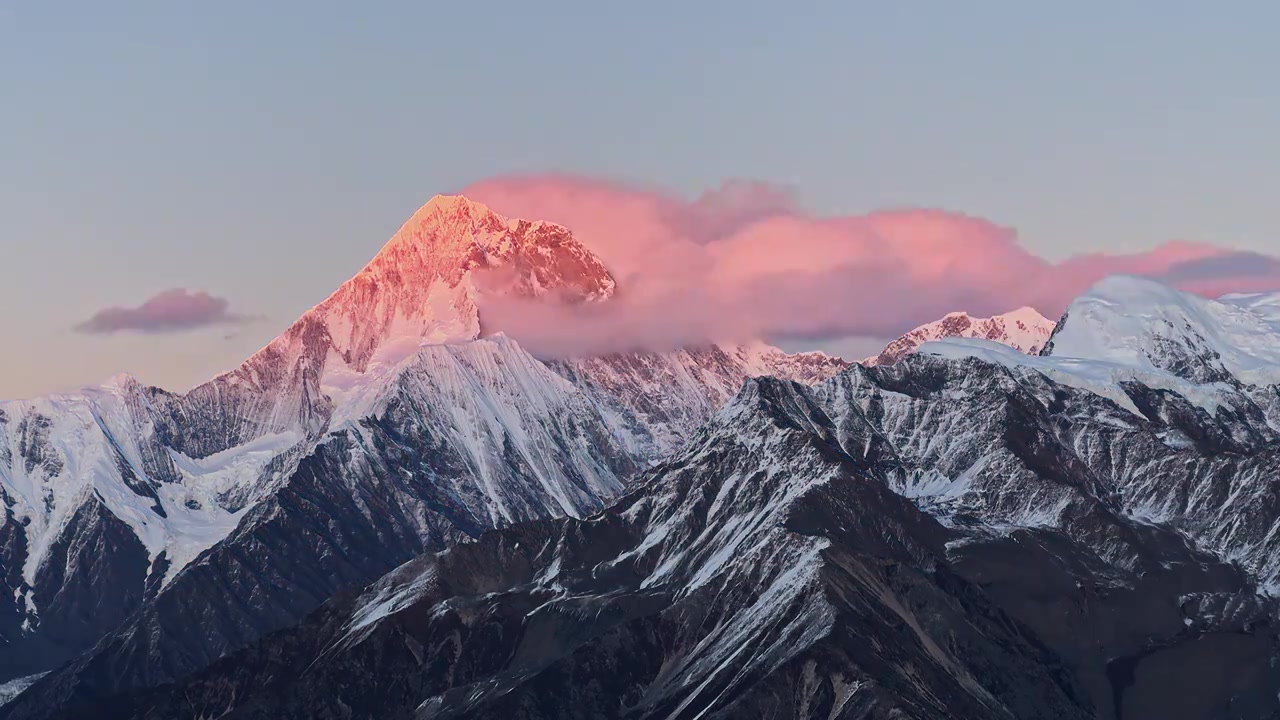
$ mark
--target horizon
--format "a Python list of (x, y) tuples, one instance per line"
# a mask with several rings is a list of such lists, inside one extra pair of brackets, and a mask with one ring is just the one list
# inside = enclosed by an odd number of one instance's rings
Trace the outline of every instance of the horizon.
[[(1280, 290), (1275, 214), (1267, 188), (1280, 184), (1280, 151), (1269, 136), (1280, 117), (1267, 72), (1280, 58), (1265, 30), (1280, 20), (1280, 7), (1258, 3), (1227, 13), (1146, 3), (1086, 3), (1051, 11), (1000, 0), (964, 7), (931, 2), (909, 7), (814, 6), (781, 15), (764, 3), (724, 12), (673, 4), (635, 12), (559, 3), (481, 8), (395, 2), (357, 14), (337, 4), (229, 4), (191, 9), (137, 1), (105, 6), (80, 2), (0, 8), (0, 46), (16, 112), (0, 116), (0, 228), (6, 261), (0, 269), (0, 320), (12, 351), (0, 360), (0, 398), (25, 398), (78, 389), (125, 371), (158, 388), (185, 389), (232, 369), (355, 273), (428, 196), (463, 191), (505, 215), (563, 223), (610, 264), (654, 277), (644, 255), (666, 253), (672, 268), (697, 261), (737, 295), (714, 308), (721, 318), (765, 312), (740, 297), (751, 282), (784, 300), (766, 339), (788, 350), (824, 349), (852, 360), (953, 309), (983, 317), (1029, 303), (1051, 318), (1069, 289), (1102, 272), (1138, 272), (1208, 292)], [(638, 37), (662, 38), (665, 49), (617, 40), (620, 19)], [(771, 265), (804, 275), (828, 295), (828, 303)], [(139, 308), (160, 319), (141, 333), (126, 326)], [(670, 305), (698, 279), (688, 272), (682, 287), (664, 289)], [(842, 320), (827, 306), (858, 302)]]
[[(493, 212), (508, 221), (548, 222), (564, 227), (572, 233), (572, 228), (557, 222), (535, 218), (506, 215), (460, 191), (432, 195), (425, 203), (407, 217), (396, 232), (379, 244), (367, 262), (360, 265), (347, 280), (309, 306), (307, 310), (281, 327), (279, 332), (240, 360), (206, 377), (196, 379), (181, 387), (166, 387), (152, 382), (127, 369), (116, 370), (103, 379), (24, 396), (12, 397), (0, 396), (0, 402), (31, 400), (49, 396), (72, 395), (84, 391), (109, 388), (125, 379), (169, 392), (183, 394), (201, 385), (229, 374), (276, 341), (282, 333), (339, 292), (340, 288), (374, 262), (383, 251), (397, 242), (401, 234), (420, 213), (442, 198), (463, 200)], [(748, 338), (753, 342), (763, 341), (790, 353), (819, 352), (855, 365), (873, 359), (893, 341), (953, 316), (965, 316), (976, 322), (1013, 315), (1029, 309), (1048, 322), (1056, 324), (1067, 308), (1058, 313), (1047, 313), (1031, 304), (1023, 304), (1000, 312), (974, 313), (964, 308), (947, 311), (930, 320), (914, 325), (891, 337), (858, 337), (828, 342), (806, 340), (774, 342), (764, 337)], [(1095, 286), (1113, 278), (1128, 277), (1154, 282), (1169, 287), (1176, 286), (1162, 278), (1127, 272), (1108, 273), (1083, 288), (1073, 299), (1085, 294)], [(1211, 300), (1234, 294), (1247, 295), (1280, 293), (1279, 285), (1276, 290), (1232, 291), (1201, 296)], [(538, 358), (577, 357), (589, 356), (594, 353), (534, 353)], [(483, 339), (498, 335), (505, 335), (520, 343), (511, 331), (500, 328), (477, 339)], [(136, 308), (108, 308), (107, 311), (136, 311), (146, 306), (145, 301)], [(706, 337), (702, 342), (709, 345), (733, 341)], [(135, 335), (144, 335), (152, 331), (130, 328)], [(245, 321), (251, 323), (264, 320), (257, 317), (244, 317)], [(650, 350), (655, 348), (637, 347), (627, 350)], [(91, 318), (83, 324), (91, 324), (97, 318)], [(154, 297), (165, 296), (165, 291)]]
[[(509, 221), (549, 222), (563, 227), (573, 233), (573, 227), (555, 220), (506, 214), (479, 199), (468, 188), (460, 191), (436, 193), (405, 219), (391, 236), (375, 245), (368, 260), (353, 270), (347, 279), (317, 299), (296, 317), (280, 326), (276, 333), (238, 360), (206, 376), (194, 378), (182, 386), (168, 386), (157, 383), (127, 368), (116, 369), (103, 378), (18, 396), (0, 396), (0, 401), (21, 401), (108, 388), (125, 377), (146, 387), (154, 387), (167, 392), (182, 394), (234, 371), (245, 362), (270, 346), (285, 331), (338, 292), (342, 285), (359, 275), (363, 269), (373, 263), (385, 249), (395, 244), (400, 235), (420, 213), (442, 198), (451, 199), (459, 198), (490, 211)], [(1047, 312), (1030, 303), (1023, 303), (1001, 311), (973, 312), (963, 307), (939, 313), (935, 317), (906, 326), (898, 334), (881, 336), (848, 336), (827, 340), (754, 337), (740, 339), (771, 344), (789, 353), (819, 352), (855, 364), (872, 359), (895, 340), (954, 315), (963, 315), (978, 321), (1015, 314), (1029, 308), (1051, 323), (1056, 323), (1066, 308), (1056, 312)], [(189, 327), (185, 319), (172, 328), (163, 325), (169, 320), (161, 316), (159, 330), (125, 326), (106, 329), (107, 334), (136, 338), (151, 336), (187, 335), (211, 328), (215, 330), (221, 327), (222, 319), (202, 317), (209, 307), (178, 307), (166, 310), (179, 313), (193, 312)], [(116, 313), (143, 313), (150, 303), (171, 293), (182, 293), (184, 303), (192, 297), (184, 288), (162, 291), (133, 307), (108, 307), (81, 323), (77, 328), (89, 328), (102, 317)], [(1133, 277), (1157, 282), (1173, 288), (1177, 284), (1165, 278), (1134, 272), (1106, 273), (1083, 288), (1072, 299), (1105, 280), (1115, 277)], [(260, 316), (242, 316), (227, 312), (226, 317), (234, 330), (239, 331), (253, 325), (270, 321)], [(1280, 292), (1280, 283), (1274, 289), (1232, 290), (1196, 293), (1210, 300), (1233, 294), (1249, 295)], [(592, 352), (531, 352), (541, 358), (591, 356)], [(1246, 260), (1253, 258), (1249, 253), (1233, 253), (1227, 252), (1207, 256), (1214, 260), (1240, 257)], [(520, 329), (497, 328), (494, 332), (483, 335), (505, 334), (520, 342)], [(697, 342), (708, 344), (733, 342), (728, 338), (705, 337)], [(1068, 256), (1061, 262), (1068, 265), (1073, 260), (1096, 259), (1095, 255)], [(595, 183), (593, 179), (562, 176), (558, 179), (573, 183), (584, 182)], [(666, 348), (640, 345), (626, 350), (662, 350)], [(1241, 286), (1248, 286), (1248, 279), (1256, 279), (1256, 275), (1245, 273)], [(931, 214), (966, 216), (941, 211), (925, 210)], [(1152, 255), (1164, 247), (1177, 247), (1179, 243), (1170, 243), (1152, 250)], [(902, 211), (876, 211), (887, 213), (900, 212), (913, 213), (918, 211), (909, 209)], [(611, 185), (630, 191), (634, 189), (621, 185)], [(145, 322), (155, 322), (157, 318), (147, 317)], [(698, 343), (686, 343), (679, 346), (689, 347)], [(809, 217), (821, 223), (825, 218)], [(591, 251), (590, 242), (582, 242)], [(218, 305), (219, 310), (226, 310), (225, 305)], [(543, 178), (535, 177), (535, 182), (542, 182)], [(1228, 276), (1229, 283), (1238, 281)], [(101, 332), (94, 328), (87, 332)], [(504, 179), (500, 182), (509, 182), (513, 179)]]

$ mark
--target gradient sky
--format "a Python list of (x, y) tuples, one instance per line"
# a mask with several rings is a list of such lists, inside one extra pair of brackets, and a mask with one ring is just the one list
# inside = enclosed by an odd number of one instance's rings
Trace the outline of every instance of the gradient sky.
[[(426, 198), (496, 175), (557, 171), (637, 182), (692, 196), (729, 178), (753, 178), (792, 187), (805, 207), (820, 216), (908, 206), (956, 209), (1016, 228), (1025, 247), (1053, 260), (1083, 251), (1136, 252), (1170, 240), (1189, 240), (1260, 252), (1279, 252), (1280, 94), (1275, 91), (1280, 3), (1260, 2), (1018, 2), (756, 2), (540, 3), (100, 2), (0, 2), (0, 397), (24, 396), (99, 381), (120, 370), (177, 390), (234, 365), (354, 273)], [(179, 334), (85, 335), (72, 329), (106, 306), (133, 306), (171, 287), (208, 291), (256, 322)]]

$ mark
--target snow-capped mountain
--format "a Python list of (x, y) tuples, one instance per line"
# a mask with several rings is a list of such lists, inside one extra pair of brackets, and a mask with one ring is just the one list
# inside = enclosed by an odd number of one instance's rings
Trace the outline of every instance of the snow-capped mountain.
[(595, 301), (610, 297), (616, 283), (602, 264), (561, 225), (503, 218), (483, 205), (458, 196), (437, 196), (415, 213), (361, 271), (237, 369), (164, 404), (177, 447), (193, 457), (207, 456), (270, 434), (299, 431), (312, 438), (324, 433), (333, 413), (371, 387), (375, 389), (423, 345), (466, 341), (481, 337), (481, 319), (477, 304), (482, 293), (540, 296), (553, 292), (558, 300)]
[(1048, 654), (946, 565), (947, 530), (887, 488), (867, 463), (841, 449), (833, 422), (801, 386), (768, 379), (751, 382), (686, 449), (653, 469), (638, 490), (607, 511), (588, 519), (524, 524), (406, 564), (353, 599), (332, 603), (300, 627), (223, 661), (181, 685), (113, 699), (108, 709), (122, 717), (192, 717), (203, 712), (238, 718), (383, 717), (481, 718), (696, 717), (980, 717), (1089, 718)]
[[(32, 401), (0, 403), (0, 491), (5, 521), (0, 530), (0, 642), (14, 651), (3, 653), (17, 664), (39, 668), (70, 654), (115, 624), (198, 555), (228, 536), (252, 507), (271, 495), (335, 422), (369, 413), (422, 345), (475, 339), (481, 330), (476, 301), (479, 292), (535, 295), (555, 291), (558, 299), (592, 301), (609, 297), (614, 279), (562, 226), (508, 220), (465, 198), (436, 197), (413, 216), (362, 271), (239, 368), (183, 395), (172, 395), (120, 375), (104, 387)], [(13, 675), (0, 660), (0, 678)]]
[(954, 312), (937, 321), (916, 328), (891, 343), (878, 355), (861, 361), (864, 366), (888, 365), (898, 362), (925, 343), (950, 338), (978, 338), (1000, 343), (1030, 355), (1038, 354), (1043, 348), (1056, 325), (1031, 307), (1024, 307), (1007, 313), (987, 318), (974, 318), (963, 312)]
[(1139, 278), (1109, 278), (1075, 301), (1057, 326), (1026, 310), (983, 321), (957, 315), (916, 331), (862, 366), (819, 354), (788, 355), (763, 343), (544, 361), (485, 323), (479, 300), (488, 292), (547, 297), (548, 302), (608, 302), (616, 288), (610, 273), (561, 226), (509, 220), (463, 198), (434, 198), (355, 277), (240, 367), (182, 396), (120, 377), (98, 389), (0, 406), (0, 681), (51, 671), (2, 709), (0, 717), (313, 717), (319, 715), (470, 717), (674, 716), (877, 717), (1202, 717), (1228, 706), (1232, 717), (1267, 719), (1280, 711), (1280, 601), (1280, 294), (1195, 298)]
[[(949, 341), (923, 346), (921, 353), (972, 363), (992, 363), (1023, 392), (1038, 394), (1040, 403), (1093, 418), (1051, 431), (1088, 472), (1114, 509), (1181, 532), (1195, 545), (1245, 568), (1263, 589), (1274, 594), (1280, 587), (1280, 474), (1276, 470), (1280, 452), (1280, 331), (1275, 311), (1280, 296), (1232, 296), (1214, 301), (1175, 291), (1141, 278), (1118, 277), (1105, 280), (1071, 304), (1043, 357), (1028, 357), (989, 343)], [(950, 474), (964, 483), (931, 487), (945, 498), (978, 513), (965, 499), (981, 497), (982, 504), (1005, 492), (1024, 494), (1030, 486), (1008, 468), (984, 466)], [(1027, 502), (1023, 507), (1078, 511), (1079, 504), (1062, 497), (1059, 502)], [(971, 496), (974, 482), (989, 479), (995, 484)], [(1010, 396), (1013, 386), (1002, 391), (984, 390), (988, 397)], [(983, 425), (973, 416), (966, 420), (970, 434)]]
[[(958, 338), (931, 344), (891, 367), (852, 367), (813, 388), (770, 380), (752, 381), (685, 446), (653, 468), (630, 494), (598, 516), (518, 525), (410, 562), (355, 596), (336, 599), (294, 628), (234, 655), (177, 685), (115, 696), (109, 706), (122, 717), (312, 717), (337, 712), (382, 716), (551, 718), (624, 714), (634, 717), (1036, 718), (1273, 718), (1280, 710), (1280, 604), (1274, 599), (1280, 568), (1280, 434), (1273, 425), (1280, 394), (1268, 368), (1280, 295), (1198, 300), (1147, 281), (1125, 278), (1104, 281), (1071, 305), (1047, 355), (1031, 356), (994, 342)], [(108, 673), (106, 667), (46, 678), (18, 701), (16, 718), (63, 688)]]
[(371, 416), (338, 425), (306, 454), (270, 496), (250, 508), (232, 532), (185, 567), (92, 651), (48, 678), (71, 698), (167, 680), (200, 667), (270, 631), (289, 625), (335, 593), (363, 584), (423, 551), (441, 549), (499, 526), (542, 517), (591, 514), (622, 491), (622, 482), (637, 470), (632, 458), (618, 448), (606, 423), (587, 397), (509, 340), (500, 337), (459, 344), (425, 346), (374, 403)]
[[(843, 361), (816, 354), (790, 356), (763, 345), (543, 362), (484, 324), (477, 303), (483, 293), (511, 293), (562, 302), (603, 302), (614, 293), (614, 279), (563, 226), (505, 218), (464, 198), (437, 197), (415, 214), (360, 273), (238, 368), (181, 396), (141, 385), (127, 376), (81, 393), (0, 405), (0, 647), (0, 680), (40, 672), (76, 655), (135, 614), (118, 641), (143, 643), (111, 656), (124, 664), (117, 674), (153, 678), (155, 641), (187, 648), (160, 667), (172, 674), (194, 669), (272, 629), (288, 625), (337, 590), (362, 584), (415, 555), (497, 527), (538, 517), (590, 514), (621, 493), (627, 479), (677, 446), (750, 376), (775, 373), (814, 382), (844, 369)], [(190, 615), (209, 619), (205, 625), (174, 622)], [(659, 379), (679, 377), (679, 395)], [(271, 598), (271, 602), (238, 603), (237, 597)]]
[(1280, 294), (1229, 295), (1216, 301), (1183, 293), (1153, 281), (1134, 277), (1116, 276), (1099, 283), (1070, 305), (1061, 326), (1045, 350), (1048, 355), (1109, 363), (1148, 370), (1162, 371), (1200, 384), (1233, 378), (1248, 385), (1280, 384)]

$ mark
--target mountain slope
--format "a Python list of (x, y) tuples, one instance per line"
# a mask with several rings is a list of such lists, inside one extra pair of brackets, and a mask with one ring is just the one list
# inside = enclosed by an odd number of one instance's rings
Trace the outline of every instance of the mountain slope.
[(231, 531), (242, 516), (241, 509), (218, 502), (222, 485), (232, 473), (254, 478), (265, 473), (277, 441), (273, 437), (200, 466), (165, 446), (151, 417), (148, 391), (123, 376), (104, 388), (28, 401), (0, 403), (0, 493), (4, 523), (0, 527), (0, 657), (0, 676), (12, 677), (46, 669), (74, 654), (104, 629), (113, 626), (171, 577), (170, 570), (186, 563)]
[(612, 295), (615, 282), (604, 266), (561, 225), (503, 218), (483, 205), (458, 196), (437, 196), (416, 212), (359, 273), (348, 281), (240, 367), (165, 404), (173, 447), (194, 457), (203, 457), (267, 434), (299, 430), (312, 437), (323, 433), (331, 413), (342, 406), (348, 394), (356, 393), (413, 354), (422, 345), (473, 340), (481, 335), (481, 320), (477, 304), (481, 292), (536, 297), (554, 293), (558, 300), (599, 301)]
[(963, 312), (950, 313), (942, 319), (916, 328), (891, 343), (878, 355), (861, 361), (864, 366), (889, 365), (900, 361), (925, 343), (950, 338), (978, 338), (993, 341), (1012, 347), (1020, 352), (1033, 355), (1038, 354), (1052, 333), (1056, 324), (1029, 307), (1024, 307), (1014, 311), (989, 318), (974, 318)]
[[(542, 363), (499, 334), (479, 341), (478, 293), (554, 294), (547, 301), (602, 301), (614, 291), (608, 272), (560, 226), (508, 220), (462, 198), (437, 198), (418, 212), (363, 271), (241, 367), (182, 396), (120, 378), (107, 388), (0, 407), (0, 497), (5, 508), (0, 543), (0, 678), (17, 678), (53, 668), (117, 630), (107, 652), (68, 670), (71, 685), (52, 675), (61, 692), (97, 692), (119, 683), (154, 682), (196, 668), (266, 632), (292, 623), (335, 591), (364, 584), (409, 557), (516, 521), (593, 512), (618, 495), (629, 477), (677, 446), (750, 375), (781, 371), (811, 381), (836, 373), (845, 363), (820, 355), (788, 356), (770, 347), (725, 348)], [(654, 376), (685, 377), (678, 397)], [(204, 626), (178, 624), (182, 616), (206, 618)]]
[[(1280, 444), (1257, 398), (1276, 390), (1231, 376), (1206, 382), (1199, 370), (1239, 349), (1169, 355), (1159, 333), (1137, 345), (1142, 357), (1178, 361), (1121, 365), (1106, 357), (1027, 356), (995, 343), (957, 340), (934, 344), (892, 367), (850, 369), (812, 391), (773, 381), (754, 381), (682, 452), (655, 467), (644, 486), (602, 515), (581, 521), (520, 526), (406, 565), (353, 600), (336, 601), (306, 622), (177, 686), (117, 699), (123, 717), (167, 717), (214, 709), (239, 717), (303, 717), (341, 707), (387, 716), (548, 717), (612, 711), (620, 701), (636, 716), (929, 717), (1270, 718), (1280, 711), (1280, 604), (1275, 602)], [(1195, 326), (1185, 317), (1168, 327)]]
[(772, 376), (812, 385), (827, 379), (848, 367), (850, 363), (822, 353), (788, 354), (762, 343), (739, 346), (710, 345), (661, 353), (640, 352), (548, 361), (549, 366), (590, 396), (605, 413), (618, 436), (633, 455), (647, 465), (675, 451), (751, 378)]
[(1102, 281), (1072, 303), (1046, 351), (1046, 355), (1117, 364), (1127, 367), (1162, 371), (1199, 384), (1232, 379), (1244, 384), (1265, 385), (1280, 383), (1280, 317), (1280, 294), (1229, 296), (1215, 301), (1180, 292), (1156, 282), (1139, 278), (1120, 276)]
[[(607, 427), (584, 397), (509, 340), (499, 339), (422, 349), (394, 387), (388, 388), (367, 418), (340, 426), (299, 463), (297, 469), (269, 499), (254, 507), (232, 534), (181, 571), (167, 587), (92, 652), (50, 675), (37, 687), (57, 698), (95, 697), (102, 691), (166, 681), (198, 668), (272, 630), (291, 624), (336, 592), (364, 584), (419, 553), (442, 548), (492, 528), (520, 520), (596, 511), (604, 499), (621, 493), (621, 480), (635, 470), (628, 455), (615, 449)], [(13, 706), (22, 711), (25, 694)]]
[[(204, 551), (226, 538), (251, 509), (271, 497), (334, 425), (364, 416), (372, 399), (392, 385), (422, 344), (474, 339), (480, 333), (479, 292), (536, 296), (554, 292), (559, 301), (594, 301), (609, 297), (615, 284), (606, 269), (561, 226), (503, 219), (482, 205), (457, 197), (436, 197), (414, 215), (363, 270), (239, 368), (183, 395), (174, 395), (121, 376), (102, 388), (30, 401), (0, 403), (0, 495), (4, 519), (0, 539), (0, 680), (45, 670), (91, 644)], [(584, 506), (592, 503), (580, 494), (566, 501)], [(596, 492), (617, 478), (598, 481), (588, 492)]]
[[(755, 715), (778, 717), (1089, 717), (1071, 685), (1042, 650), (947, 567), (943, 557), (947, 531), (875, 480), (870, 467), (840, 450), (833, 424), (799, 385), (754, 380), (685, 451), (654, 469), (644, 487), (605, 513), (586, 520), (522, 525), (405, 565), (352, 601), (332, 603), (303, 626), (220, 663), (183, 686), (114, 700), (110, 706), (122, 717), (178, 718), (213, 712), (227, 718), (314, 717), (337, 713), (382, 717), (594, 717), (620, 714), (638, 718)], [(1022, 679), (1016, 688), (999, 680), (1006, 675)]]
[[(519, 348), (513, 340), (497, 337), (463, 344), (425, 347), (404, 367), (391, 385), (350, 405), (358, 419), (343, 422), (297, 463), (296, 468), (268, 499), (255, 506), (228, 538), (209, 549), (98, 649), (46, 678), (28, 707), (18, 701), (16, 713), (56, 704), (71, 698), (93, 699), (120, 688), (155, 684), (196, 669), (272, 630), (289, 625), (335, 592), (363, 584), (423, 551), (440, 549), (494, 527), (537, 518), (588, 514), (621, 493), (625, 481), (654, 456), (631, 445), (598, 393), (586, 392)], [(727, 388), (727, 383), (765, 366), (743, 364), (741, 352), (716, 350), (722, 363), (700, 366), (686, 354), (653, 355), (642, 366), (676, 366), (697, 376), (703, 384), (688, 384), (682, 402), (697, 400), (698, 412), (714, 413), (716, 398), (703, 399), (698, 393)], [(650, 407), (670, 388), (651, 387), (625, 372), (611, 375), (629, 399)], [(657, 431), (666, 417), (641, 417), (640, 431), (678, 444), (681, 430)], [(788, 362), (778, 351), (756, 349), (772, 362)], [(191, 625), (178, 619), (199, 617), (204, 621)], [(613, 360), (634, 369), (632, 362), (621, 357)], [(834, 361), (814, 357), (822, 368)], [(687, 417), (694, 428), (701, 418)]]
[[(1056, 414), (1074, 418), (1066, 424), (1045, 416), (1046, 431), (1117, 509), (1148, 522), (1171, 525), (1201, 547), (1247, 568), (1264, 588), (1274, 591), (1280, 581), (1280, 494), (1277, 490), (1280, 439), (1275, 420), (1280, 386), (1258, 383), (1276, 377), (1280, 363), (1270, 365), (1272, 348), (1280, 347), (1280, 334), (1264, 315), (1244, 310), (1237, 303), (1203, 300), (1139, 278), (1113, 278), (1098, 285), (1070, 306), (1044, 357), (1030, 358), (991, 344), (950, 341), (922, 347), (921, 353), (950, 358), (970, 367), (997, 368), (956, 382), (976, 385), (976, 378), (1004, 377), (1003, 395), (1017, 392)], [(1021, 483), (1002, 469), (989, 470), (997, 486), (1014, 489)], [(991, 387), (974, 387), (972, 405), (996, 395)], [(964, 476), (969, 489), (989, 471), (978, 468)], [(964, 422), (969, 436), (984, 425), (972, 414)], [(900, 412), (918, 417), (919, 409)], [(961, 490), (947, 486), (953, 497)]]

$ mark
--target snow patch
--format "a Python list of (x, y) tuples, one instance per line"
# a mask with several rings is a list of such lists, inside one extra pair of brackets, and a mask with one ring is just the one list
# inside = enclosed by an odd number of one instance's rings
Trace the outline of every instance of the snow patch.
[(19, 678), (0, 684), (0, 708), (17, 698), (24, 691), (46, 675), (48, 673), (41, 673), (35, 675)]
[(1232, 388), (1216, 383), (1199, 385), (1168, 372), (1149, 367), (1141, 367), (1110, 360), (1093, 360), (1055, 355), (1045, 357), (1025, 355), (1003, 345), (985, 340), (955, 338), (927, 343), (918, 352), (954, 360), (974, 358), (996, 365), (1039, 372), (1059, 384), (1087, 391), (1106, 398), (1139, 417), (1144, 416), (1122, 387), (1122, 383), (1133, 381), (1154, 389), (1173, 391), (1214, 416), (1221, 407), (1231, 408), (1226, 397)]

